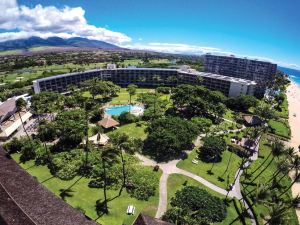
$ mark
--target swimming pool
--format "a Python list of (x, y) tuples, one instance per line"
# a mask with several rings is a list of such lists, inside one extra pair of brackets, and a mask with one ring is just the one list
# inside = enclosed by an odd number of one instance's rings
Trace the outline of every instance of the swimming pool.
[(123, 112), (130, 112), (132, 114), (138, 116), (143, 114), (144, 108), (140, 106), (133, 105), (120, 105), (122, 106), (117, 106), (109, 107), (105, 109), (105, 113), (112, 116), (114, 115), (118, 116), (119, 115)]

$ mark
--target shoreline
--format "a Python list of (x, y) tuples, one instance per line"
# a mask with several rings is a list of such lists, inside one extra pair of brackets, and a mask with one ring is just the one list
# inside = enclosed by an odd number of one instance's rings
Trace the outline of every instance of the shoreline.
[[(291, 81), (291, 85), (289, 85), (286, 92), (288, 103), (289, 119), (288, 119), (291, 130), (291, 138), (289, 143), (290, 147), (294, 147), (295, 151), (299, 156), (300, 154), (298, 147), (300, 144), (300, 134), (299, 130), (300, 124), (300, 86), (296, 83), (293, 81)], [(300, 192), (300, 182), (296, 183), (292, 186), (292, 193), (293, 197), (297, 196)], [(298, 220), (300, 223), (300, 209), (296, 209)], [(293, 115), (296, 114), (296, 116)]]

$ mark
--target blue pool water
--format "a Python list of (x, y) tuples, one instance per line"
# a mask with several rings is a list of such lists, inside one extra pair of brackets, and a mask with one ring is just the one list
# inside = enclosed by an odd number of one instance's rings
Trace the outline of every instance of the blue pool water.
[(133, 114), (140, 114), (144, 109), (142, 107), (138, 106), (123, 105), (121, 106), (117, 106), (109, 107), (105, 109), (105, 113), (112, 116), (114, 115), (118, 116), (119, 115), (123, 112), (131, 112)]

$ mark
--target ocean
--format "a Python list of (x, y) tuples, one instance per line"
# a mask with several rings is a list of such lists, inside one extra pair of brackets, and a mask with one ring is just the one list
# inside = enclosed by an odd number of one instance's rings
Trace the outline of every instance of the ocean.
[(278, 66), (278, 70), (279, 70), (289, 75), (289, 76), (294, 82), (298, 84), (299, 87), (300, 85), (300, 71), (298, 70), (287, 68), (286, 67), (282, 67)]

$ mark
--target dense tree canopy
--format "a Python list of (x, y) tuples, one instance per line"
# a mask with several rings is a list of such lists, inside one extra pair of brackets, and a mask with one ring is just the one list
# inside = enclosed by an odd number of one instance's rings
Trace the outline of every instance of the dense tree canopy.
[(51, 113), (59, 111), (63, 109), (64, 105), (64, 99), (65, 97), (61, 94), (53, 92), (41, 92), (41, 93), (33, 95), (31, 101), (31, 108), (35, 114)]
[(171, 204), (172, 208), (167, 211), (163, 218), (165, 220), (179, 225), (183, 225), (187, 224), (192, 225), (207, 225), (212, 223), (221, 222), (226, 216), (227, 212), (225, 203), (220, 199), (208, 193), (207, 191), (195, 186), (187, 186), (181, 190), (176, 192), (175, 196), (171, 200)]
[(248, 111), (250, 107), (256, 107), (258, 103), (258, 101), (256, 98), (256, 97), (248, 95), (241, 95), (237, 97), (232, 97), (227, 100), (227, 106), (232, 109), (234, 110), (243, 111), (243, 112)]
[(207, 162), (213, 162), (220, 161), (221, 159), (222, 152), (226, 149), (226, 143), (224, 139), (220, 137), (214, 136), (208, 136), (203, 139), (203, 144), (200, 150), (200, 155), (201, 159)]
[(224, 104), (227, 98), (219, 91), (212, 91), (202, 86), (184, 85), (180, 85), (173, 89), (171, 99), (173, 100), (174, 108), (179, 111), (183, 112), (187, 117), (200, 116), (209, 116), (215, 119), (222, 116), (225, 112), (226, 108)]
[(202, 132), (208, 130), (211, 125), (212, 125), (212, 121), (210, 119), (203, 117), (193, 117), (191, 120), (193, 123), (197, 125), (198, 129)]
[(55, 120), (55, 125), (57, 129), (58, 133), (57, 134), (59, 138), (58, 146), (63, 149), (70, 149), (76, 147), (82, 140), (84, 136), (86, 128), (86, 124), (85, 115), (84, 111), (79, 109), (71, 109), (73, 110), (64, 111), (58, 114)]
[(120, 87), (109, 81), (103, 81), (97, 78), (92, 78), (94, 79), (87, 80), (81, 83), (81, 88), (86, 91), (89, 91), (93, 97), (95, 99), (97, 95), (99, 95), (103, 97), (101, 98), (108, 98), (118, 95), (116, 94), (120, 91)]
[(157, 119), (153, 121), (147, 129), (148, 135), (147, 139), (145, 141), (144, 151), (149, 154), (153, 156), (156, 160), (163, 161), (172, 159), (178, 157), (182, 152), (184, 150), (190, 149), (192, 145), (192, 141), (197, 137), (198, 131), (197, 126), (191, 122), (177, 117), (167, 117), (165, 118)]

